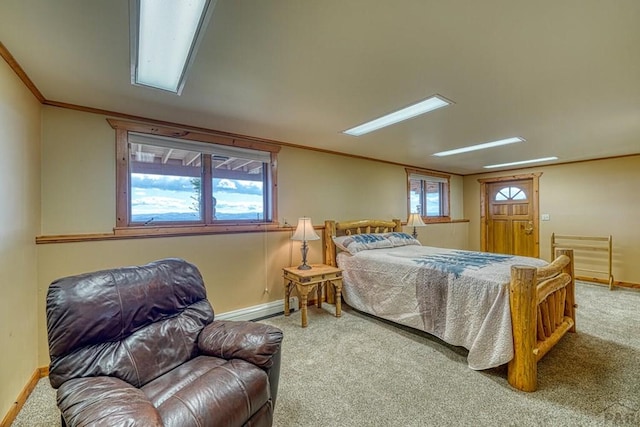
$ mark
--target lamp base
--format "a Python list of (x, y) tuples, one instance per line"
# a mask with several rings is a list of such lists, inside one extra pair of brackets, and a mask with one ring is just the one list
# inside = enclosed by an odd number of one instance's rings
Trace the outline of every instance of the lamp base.
[(303, 243), (301, 247), (302, 263), (298, 268), (300, 270), (310, 270), (312, 267), (307, 264), (307, 258), (308, 246), (306, 241), (303, 241)]

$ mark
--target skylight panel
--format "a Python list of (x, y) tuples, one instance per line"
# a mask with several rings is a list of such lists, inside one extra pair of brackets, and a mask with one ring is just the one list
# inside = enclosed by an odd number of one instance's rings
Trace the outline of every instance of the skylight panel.
[(519, 137), (512, 137), (504, 139), (485, 143), (469, 146), (451, 150), (435, 153), (432, 155), (440, 157), (458, 154), (473, 151), (491, 148), (504, 145), (522, 142), (527, 141), (523, 138)]
[(215, 5), (215, 0), (130, 0), (132, 84), (152, 87), (180, 94), (183, 88), (188, 68), (193, 61), (198, 46)]
[(553, 156), (551, 157), (547, 157), (535, 159), (519, 161), (507, 163), (499, 164), (485, 166), (483, 167), (487, 169), (504, 167), (528, 164), (545, 162), (549, 161), (558, 160), (558, 157)]
[(417, 116), (453, 104), (439, 95), (434, 95), (422, 101), (373, 120), (343, 131), (343, 133), (355, 136), (360, 136), (365, 134), (382, 128)]

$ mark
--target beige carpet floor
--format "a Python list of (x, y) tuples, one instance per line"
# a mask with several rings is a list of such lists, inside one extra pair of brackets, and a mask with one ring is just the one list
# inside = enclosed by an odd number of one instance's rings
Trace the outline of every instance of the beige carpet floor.
[[(340, 319), (333, 316), (333, 306), (324, 304), (323, 309), (309, 308), (309, 327), (300, 328), (300, 312), (295, 312), (289, 317), (279, 316), (262, 321), (278, 327), (284, 331), (282, 370), (274, 426), (548, 426), (640, 425), (640, 292), (620, 289), (609, 291), (606, 287), (580, 283), (577, 288), (577, 334), (568, 334), (539, 364), (539, 390), (534, 393), (517, 392), (506, 383), (506, 371), (503, 367), (485, 371), (472, 371), (466, 365), (466, 350), (450, 346), (426, 334), (400, 328), (347, 308)], [(59, 420), (55, 404), (55, 393), (43, 378), (12, 426), (58, 426)]]

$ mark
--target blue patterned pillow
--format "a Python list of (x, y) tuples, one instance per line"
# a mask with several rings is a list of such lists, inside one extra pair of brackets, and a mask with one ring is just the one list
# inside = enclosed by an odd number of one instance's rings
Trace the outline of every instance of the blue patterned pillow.
[(365, 250), (385, 248), (393, 248), (393, 243), (382, 234), (356, 234), (346, 236), (334, 237), (333, 240), (337, 247), (354, 255), (358, 252)]
[(410, 235), (406, 233), (402, 232), (391, 232), (382, 234), (392, 243), (393, 247), (405, 246), (410, 245), (422, 245), (419, 241)]

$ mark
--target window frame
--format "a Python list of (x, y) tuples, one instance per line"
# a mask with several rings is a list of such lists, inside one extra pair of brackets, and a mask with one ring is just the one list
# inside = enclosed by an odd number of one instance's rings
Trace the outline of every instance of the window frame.
[[(280, 146), (259, 140), (254, 140), (221, 134), (197, 131), (160, 125), (139, 123), (112, 119), (106, 119), (116, 132), (116, 223), (114, 229), (115, 235), (170, 235), (224, 233), (260, 231), (278, 227), (277, 196), (277, 154), (280, 150)], [(202, 215), (204, 220), (197, 222), (160, 222), (147, 224), (132, 223), (131, 216), (129, 153), (129, 132), (137, 134), (146, 134), (150, 137), (169, 137), (176, 140), (183, 140), (187, 146), (189, 142), (221, 145), (264, 152), (268, 152), (270, 156), (269, 169), (262, 172), (269, 178), (262, 181), (265, 185), (265, 210), (271, 214), (267, 220), (212, 220), (212, 206), (205, 199), (202, 203), (203, 208)], [(211, 155), (202, 155), (203, 171), (209, 171), (202, 174), (202, 195), (212, 194), (211, 169)]]
[[(405, 168), (407, 180), (407, 216), (412, 213), (411, 198), (411, 180), (417, 178), (427, 178), (422, 181), (428, 181), (429, 178), (434, 178), (434, 182), (441, 184), (440, 197), (440, 210), (443, 215), (433, 216), (427, 216), (425, 212), (420, 212), (423, 222), (428, 223), (447, 222), (451, 222), (450, 211), (450, 188), (451, 184), (450, 180), (451, 176), (447, 174), (421, 169)], [(426, 206), (422, 206), (421, 210), (426, 212)]]

